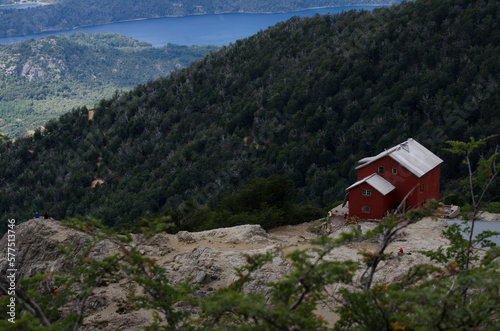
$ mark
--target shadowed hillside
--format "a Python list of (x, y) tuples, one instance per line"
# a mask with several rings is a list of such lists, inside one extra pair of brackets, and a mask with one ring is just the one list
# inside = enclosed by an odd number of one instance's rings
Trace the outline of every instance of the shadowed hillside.
[[(233, 193), (251, 178), (283, 174), (292, 179), (298, 189), (297, 201), (314, 203), (325, 206), (343, 198), (346, 186), (355, 180), (354, 166), (359, 158), (377, 153), (412, 136), (443, 159), (442, 176), (444, 189), (454, 191), (453, 180), (461, 175), (461, 159), (447, 154), (442, 150), (447, 140), (468, 140), (469, 136), (480, 137), (498, 133), (499, 123), (500, 30), (498, 26), (500, 5), (497, 1), (420, 0), (371, 12), (349, 12), (331, 17), (295, 18), (213, 53), (190, 67), (171, 76), (139, 86), (132, 91), (102, 101), (96, 106), (93, 120), (89, 121), (87, 108), (81, 108), (46, 124), (46, 130), (1, 147), (1, 214), (25, 220), (34, 210), (48, 211), (51, 216), (62, 218), (77, 214), (93, 214), (108, 224), (125, 224), (136, 218), (162, 212), (191, 199), (196, 204), (205, 204), (213, 208), (227, 194)], [(489, 140), (491, 146), (498, 144), (498, 138)]]

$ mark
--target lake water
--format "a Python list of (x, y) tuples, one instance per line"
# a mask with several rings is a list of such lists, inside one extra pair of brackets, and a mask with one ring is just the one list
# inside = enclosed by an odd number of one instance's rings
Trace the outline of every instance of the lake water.
[(363, 9), (370, 10), (383, 6), (350, 6), (348, 7), (340, 7), (313, 9), (289, 13), (267, 14), (245, 14), (241, 13), (210, 15), (200, 15), (139, 20), (79, 28), (67, 31), (36, 34), (19, 37), (8, 37), (0, 38), (0, 44), (6, 44), (18, 42), (29, 39), (37, 39), (56, 34), (70, 34), (80, 31), (86, 33), (113, 32), (151, 43), (155, 47), (165, 46), (169, 43), (184, 45), (215, 45), (222, 46), (250, 36), (269, 27), (294, 16), (309, 17), (319, 14), (336, 13), (356, 9)]
[[(482, 233), (482, 232), (487, 230), (491, 231), (500, 232), (500, 222), (492, 222), (476, 221), (474, 227), (474, 231), (473, 238), (475, 238), (477, 234)], [(497, 246), (500, 246), (500, 236), (494, 236), (488, 239), (495, 243), (496, 243)], [(449, 225), (458, 223), (461, 227), (462, 229), (464, 228), (463, 221), (457, 221), (452, 220), (448, 221)], [(463, 237), (468, 240), (469, 238), (469, 234), (467, 233), (463, 233)], [(470, 228), (471, 222), (467, 222), (467, 226), (469, 226)]]

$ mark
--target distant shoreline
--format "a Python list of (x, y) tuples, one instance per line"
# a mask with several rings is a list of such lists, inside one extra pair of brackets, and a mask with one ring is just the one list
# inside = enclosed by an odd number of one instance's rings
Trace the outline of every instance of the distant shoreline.
[[(368, 5), (360, 4), (354, 4), (356, 5), (342, 6), (326, 6), (312, 7), (290, 11), (263, 12), (232, 11), (221, 12), (213, 13), (196, 13), (185, 15), (171, 15), (151, 17), (147, 17), (108, 22), (89, 25), (76, 26), (66, 30), (71, 30), (81, 28), (118, 23), (121, 23), (137, 21), (152, 19), (171, 18), (180, 18), (194, 16), (214, 15), (231, 14), (254, 14), (258, 15), (267, 14), (271, 15), (274, 14), (283, 14), (296, 13), (309, 10), (330, 8), (351, 7), (388, 7), (393, 5), (377, 4), (372, 4)], [(59, 31), (67, 31), (65, 30), (48, 30), (43, 32), (52, 31), (56, 32)]]
[(30, 5), (35, 4), (43, 6), (45, 5), (49, 5), (51, 3), (39, 2), (23, 2), (25, 3), (8, 4), (0, 4), (0, 7), (10, 7), (24, 5)]
[[(105, 25), (117, 23), (122, 23), (152, 19), (171, 18), (180, 18), (194, 16), (214, 15), (231, 14), (251, 14), (262, 15), (283, 14), (298, 13), (303, 11), (328, 8), (351, 7), (388, 7), (393, 5), (381, 4), (354, 4), (347, 6), (321, 6), (311, 7), (289, 11), (261, 12), (235, 11), (231, 11), (211, 13), (194, 13), (186, 15), (170, 15), (150, 17), (145, 17), (113, 21), (84, 25), (80, 25), (69, 28), (63, 28), (53, 27), (41, 28), (40, 32), (29, 34), (16, 34), (4, 36), (0, 38), (16, 37), (20, 37), (45, 33), (50, 32), (58, 32), (75, 30), (81, 28), (87, 28), (89, 27)], [(40, 2), (35, 4), (41, 4)]]
[(210, 13), (195, 13), (184, 15), (172, 15), (149, 17), (139, 18), (108, 22), (91, 25), (80, 26), (74, 28), (87, 27), (97, 25), (102, 25), (116, 23), (135, 21), (141, 20), (161, 18), (177, 18), (193, 16), (213, 15), (230, 14), (286, 14), (293, 13), (310, 10), (319, 9), (331, 8), (350, 7), (388, 7), (393, 5), (381, 4), (355, 4), (346, 6), (345, 5), (329, 6), (323, 6), (311, 7), (289, 11), (262, 12), (235, 11), (230, 11)]

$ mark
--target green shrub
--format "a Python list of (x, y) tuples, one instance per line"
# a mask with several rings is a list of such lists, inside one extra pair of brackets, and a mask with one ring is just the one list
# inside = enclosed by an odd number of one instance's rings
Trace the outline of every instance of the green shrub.
[(500, 202), (491, 202), (491, 203), (487, 205), (484, 209), (488, 212), (493, 213), (499, 213), (500, 215)]

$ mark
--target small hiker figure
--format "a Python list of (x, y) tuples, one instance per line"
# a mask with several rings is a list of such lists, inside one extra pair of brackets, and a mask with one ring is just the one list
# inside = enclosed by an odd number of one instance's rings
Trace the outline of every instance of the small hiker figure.
[(48, 213), (46, 212), (45, 211), (44, 218), (44, 219), (48, 219), (49, 217)]
[(403, 250), (401, 247), (398, 252), (398, 255), (401, 256), (404, 254)]
[(35, 212), (35, 218), (38, 219), (39, 217), (39, 213), (37, 212)]

